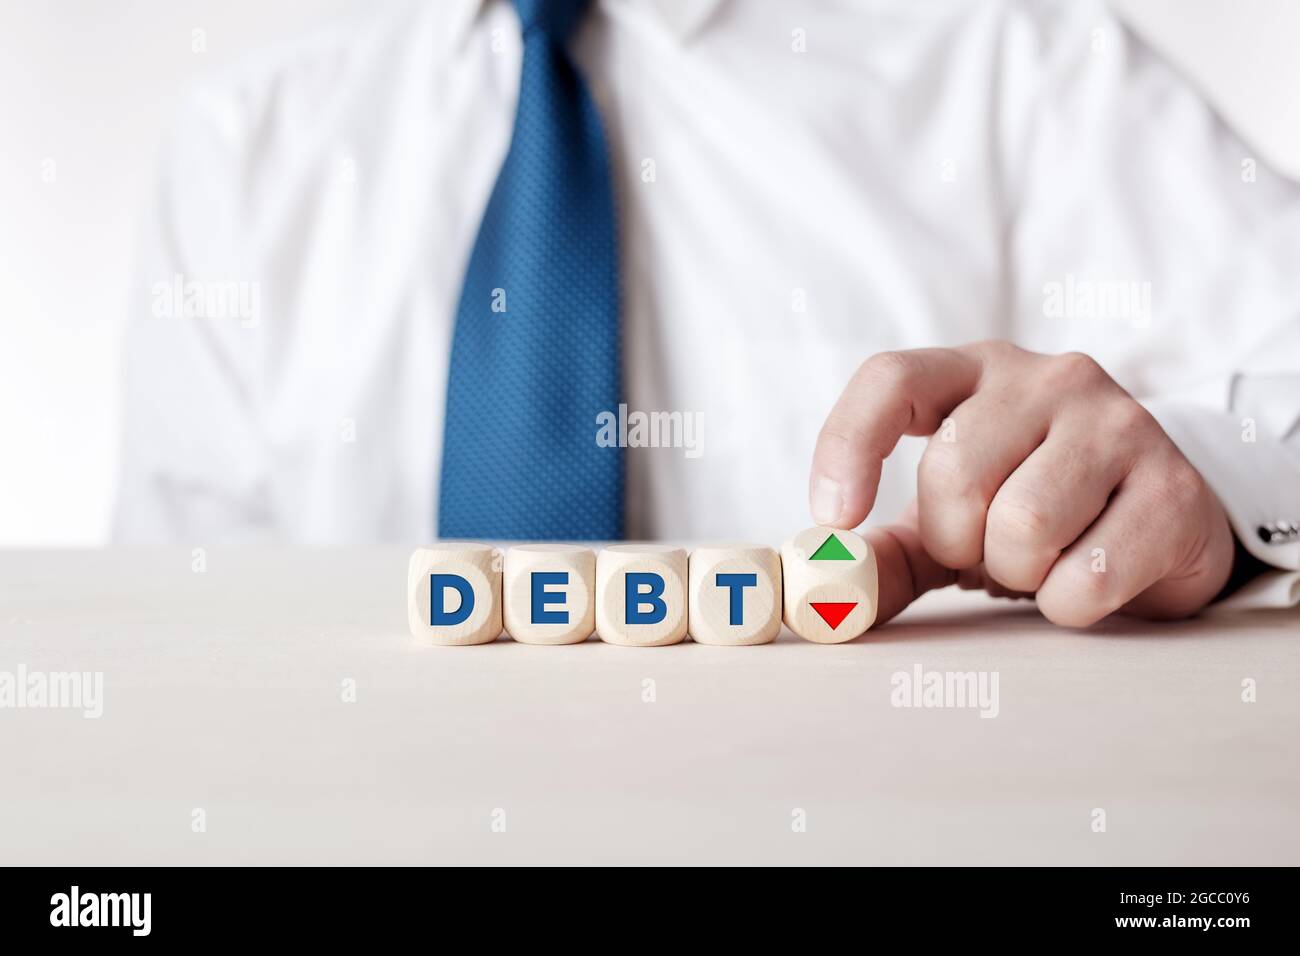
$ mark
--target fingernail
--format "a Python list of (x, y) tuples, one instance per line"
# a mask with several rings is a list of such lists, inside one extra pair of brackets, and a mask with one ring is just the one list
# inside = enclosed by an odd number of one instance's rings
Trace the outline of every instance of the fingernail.
[(839, 520), (843, 507), (843, 497), (839, 483), (824, 476), (819, 476), (814, 483), (811, 496), (811, 510), (815, 522), (820, 525), (833, 525)]

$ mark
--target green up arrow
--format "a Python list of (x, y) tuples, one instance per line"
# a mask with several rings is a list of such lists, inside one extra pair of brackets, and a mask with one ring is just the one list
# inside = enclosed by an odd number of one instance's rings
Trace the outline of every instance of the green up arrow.
[(854, 560), (854, 556), (832, 532), (810, 557), (809, 560)]

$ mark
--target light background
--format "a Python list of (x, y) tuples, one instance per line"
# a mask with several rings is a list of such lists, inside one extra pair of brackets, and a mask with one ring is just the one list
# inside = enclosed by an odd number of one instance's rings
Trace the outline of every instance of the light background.
[[(190, 82), (257, 49), (365, 5), (361, 0), (0, 0), (0, 337), (0, 546), (98, 545), (107, 539), (116, 477), (118, 425), (118, 349), (140, 215), (154, 179), (159, 140)], [(206, 52), (192, 51), (192, 30), (205, 30)], [(47, 158), (56, 164), (53, 183), (42, 178)]]
[[(190, 82), (254, 50), (364, 6), (360, 0), (0, 0), (0, 352), (0, 547), (97, 545), (108, 535), (117, 463), (119, 338), (135, 246), (137, 218), (153, 181), (158, 138)], [(1267, 81), (1279, 65), (1294, 78), (1291, 44), (1300, 27), (1300, 5), (1283, 0), (1113, 0), (1131, 22), (1160, 21), (1164, 53), (1192, 68), (1215, 104), (1232, 115), (1241, 133), (1279, 166), (1300, 170), (1300, 100), (1292, 86)], [(192, 50), (193, 30), (205, 30), (206, 52)], [(54, 181), (44, 180), (47, 159), (54, 162)]]

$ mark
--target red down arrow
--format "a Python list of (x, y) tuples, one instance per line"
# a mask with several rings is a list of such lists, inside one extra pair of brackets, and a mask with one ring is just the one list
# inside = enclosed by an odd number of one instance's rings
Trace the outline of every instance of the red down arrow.
[(856, 606), (858, 602), (810, 602), (810, 607), (828, 624), (832, 630), (836, 629)]

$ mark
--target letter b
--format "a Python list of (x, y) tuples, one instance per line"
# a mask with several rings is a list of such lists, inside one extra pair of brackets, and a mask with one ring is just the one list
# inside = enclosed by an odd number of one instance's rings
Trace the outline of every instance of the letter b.
[[(663, 576), (653, 572), (627, 572), (625, 576), (625, 623), (630, 624), (657, 624), (663, 621), (668, 611), (663, 596), (665, 584)], [(651, 610), (641, 610), (644, 605), (649, 605)]]
[(665, 545), (639, 544), (635, 545), (614, 545), (604, 548), (597, 557), (596, 574), (597, 587), (596, 630), (601, 639), (610, 643), (634, 646), (659, 646), (676, 643), (686, 636), (688, 603), (686, 591), (687, 555), (684, 550)]

